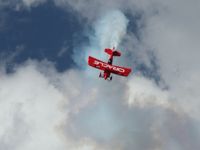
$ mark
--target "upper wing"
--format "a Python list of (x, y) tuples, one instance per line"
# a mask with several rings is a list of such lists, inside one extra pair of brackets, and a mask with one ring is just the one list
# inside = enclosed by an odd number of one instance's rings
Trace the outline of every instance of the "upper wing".
[(105, 62), (99, 60), (93, 57), (89, 56), (88, 59), (88, 63), (89, 65), (98, 69), (102, 70), (106, 71), (105, 70), (110, 72), (111, 73), (112, 73), (123, 76), (128, 76), (131, 71), (131, 70), (132, 69), (123, 67), (111, 65)]
[(112, 65), (113, 67), (109, 69), (110, 72), (118, 75), (124, 76), (128, 76), (130, 74), (131, 70), (132, 69), (128, 68), (117, 66)]
[(101, 70), (105, 70), (105, 66), (104, 68), (102, 64), (106, 64), (106, 63), (97, 59), (93, 57), (89, 56), (88, 59), (88, 64), (91, 66)]

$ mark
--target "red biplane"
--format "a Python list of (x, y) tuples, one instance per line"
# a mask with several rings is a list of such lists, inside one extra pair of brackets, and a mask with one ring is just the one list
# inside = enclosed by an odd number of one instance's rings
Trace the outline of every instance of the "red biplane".
[(108, 62), (107, 63), (90, 56), (88, 58), (88, 65), (89, 65), (100, 70), (103, 70), (104, 71), (102, 75), (101, 71), (99, 75), (100, 78), (104, 78), (105, 80), (110, 79), (108, 80), (112, 80), (112, 78), (111, 73), (112, 73), (123, 76), (128, 76), (131, 71), (131, 70), (132, 69), (123, 67), (112, 65), (114, 55), (115, 56), (121, 56), (121, 53), (119, 51), (115, 50), (115, 48), (112, 49), (106, 48), (105, 51), (109, 56)]

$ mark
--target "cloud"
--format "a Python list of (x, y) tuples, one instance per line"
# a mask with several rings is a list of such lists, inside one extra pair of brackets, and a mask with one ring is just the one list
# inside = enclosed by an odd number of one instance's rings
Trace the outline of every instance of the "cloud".
[[(146, 18), (145, 23), (146, 28), (142, 28), (142, 39), (145, 44), (149, 46), (149, 48), (153, 50), (155, 54), (158, 59), (160, 68), (160, 73), (163, 78), (168, 85), (170, 89), (170, 94), (174, 96), (179, 102), (184, 107), (190, 111), (191, 115), (195, 115), (193, 112), (195, 108), (195, 113), (199, 113), (195, 107), (194, 103), (197, 107), (198, 103), (199, 96), (197, 93), (197, 87), (199, 84), (195, 76), (200, 74), (197, 64), (198, 64), (198, 57), (200, 54), (198, 49), (200, 46), (197, 40), (200, 35), (198, 28), (199, 22), (197, 13), (199, 9), (197, 3), (183, 2), (177, 1), (173, 2), (174, 6), (171, 1), (163, 3), (165, 9), (159, 11), (158, 14), (148, 18)], [(190, 101), (190, 103), (187, 102)]]
[(22, 0), (23, 4), (28, 7), (31, 7), (32, 6), (41, 4), (47, 1), (48, 0)]
[[(91, 78), (82, 71), (74, 70), (70, 70), (64, 73), (57, 73), (53, 66), (46, 63), (41, 63), (31, 61), (17, 68), (14, 74), (8, 75), (1, 73), (0, 99), (1, 113), (0, 119), (2, 123), (0, 133), (0, 145), (2, 149), (53, 149), (106, 149), (130, 149), (133, 147), (143, 149), (150, 147), (150, 149), (161, 148), (170, 148), (170, 139), (174, 134), (171, 130), (177, 132), (175, 144), (187, 142), (192, 143), (192, 139), (199, 135), (192, 135), (192, 130), (196, 128), (192, 122), (190, 117), (179, 109), (177, 113), (171, 105), (167, 98), (166, 92), (161, 90), (152, 82), (140, 77), (134, 77), (127, 81), (119, 79), (117, 83), (116, 82), (110, 83), (98, 81)], [(142, 105), (131, 101), (137, 98), (141, 100)], [(181, 137), (182, 131), (187, 132)], [(138, 97), (139, 94), (143, 97)]]
[(35, 6), (35, 7), (48, 1), (49, 0), (15, 0), (17, 1), (10, 0), (4, 1), (6, 0), (0, 0), (0, 10), (2, 10), (7, 7), (13, 8), (13, 9), (17, 10), (21, 10), (22, 8), (26, 8), (30, 9), (30, 8)]
[[(37, 149), (49, 149), (53, 150), (70, 148), (71, 149), (75, 149), (79, 147), (87, 147), (86, 142), (82, 142), (82, 138), (78, 143), (66, 139), (72, 135), (65, 135), (63, 127), (70, 125), (68, 118), (69, 113), (78, 113), (80, 109), (95, 99), (95, 90), (91, 89), (86, 89), (87, 95), (84, 92), (82, 83), (85, 80), (80, 76), (79, 71), (73, 70), (60, 74), (56, 72), (52, 64), (47, 62), (38, 62), (30, 61), (25, 64), (16, 68), (16, 72), (12, 74), (8, 75), (1, 71), (1, 75), (0, 82), (1, 80), (0, 93), (0, 104), (1, 112), (0, 119), (1, 123), (0, 134), (0, 148), (9, 150), (14, 149), (18, 150)], [(88, 147), (91, 147), (96, 144), (90, 140), (83, 140), (89, 143)], [(89, 95), (90, 99), (86, 99)], [(72, 84), (73, 81), (74, 87)]]
[[(161, 2), (154, 0), (146, 2), (130, 1), (121, 6), (122, 1), (107, 1), (108, 6), (104, 5), (105, 1), (90, 1), (88, 5), (81, 1), (60, 1), (56, 2), (57, 6), (69, 6), (81, 14), (82, 17), (88, 17), (95, 33), (89, 35), (90, 45), (85, 45), (84, 49), (91, 49), (83, 52), (77, 51), (81, 54), (80, 58), (83, 62), (88, 55), (95, 55), (101, 58), (105, 58), (105, 54), (97, 55), (98, 51), (92, 52), (93, 49), (97, 50), (116, 42), (123, 50), (124, 63), (135, 62), (148, 66), (147, 69), (153, 69), (152, 58), (158, 67), (155, 71), (160, 79), (155, 83), (156, 77), (152, 78), (142, 75), (143, 70), (134, 71), (130, 78), (121, 78), (114, 75), (114, 82), (105, 82), (101, 80), (97, 80), (99, 72), (88, 68), (80, 70), (73, 68), (62, 73), (57, 72), (50, 62), (28, 62), (21, 66), (16, 67), (16, 72), (12, 74), (7, 74), (2, 70), (0, 74), (0, 120), (1, 124), (0, 133), (0, 149), (49, 149), (87, 149), (107, 150), (116, 149), (123, 150), (130, 149), (149, 150), (161, 149), (166, 150), (170, 149), (179, 150), (198, 149), (200, 136), (199, 131), (199, 85), (199, 53), (198, 49), (200, 46), (198, 40), (200, 35), (198, 31), (199, 23), (198, 15), (199, 10), (197, 3), (176, 0), (174, 1)], [(136, 21), (138, 33), (137, 37), (132, 31), (127, 32), (127, 27), (132, 25), (127, 23), (129, 19), (122, 11), (131, 13), (133, 17), (136, 13), (141, 13), (141, 18)], [(24, 1), (28, 7), (40, 2), (38, 1)], [(108, 34), (109, 29), (112, 34), (109, 34), (108, 39), (103, 35)], [(166, 86), (161, 86), (163, 81)], [(112, 7), (109, 11), (107, 6)], [(112, 38), (114, 34), (116, 38)], [(129, 59), (137, 59), (132, 61)], [(116, 24), (119, 26), (112, 26)]]
[[(61, 142), (56, 136), (56, 127), (60, 124), (56, 124), (64, 117), (61, 111), (57, 108), (62, 101), (64, 100), (64, 96), (52, 85), (48, 81), (44, 75), (37, 71), (33, 64), (28, 64), (17, 69), (17, 72), (11, 75), (1, 74), (1, 86), (0, 90), (1, 110), (1, 114), (0, 118), (1, 122), (1, 127), (0, 138), (1, 143), (0, 145), (1, 149), (32, 149), (42, 147), (42, 149), (54, 149), (61, 148), (63, 144), (57, 144)], [(50, 143), (46, 144), (47, 138)]]

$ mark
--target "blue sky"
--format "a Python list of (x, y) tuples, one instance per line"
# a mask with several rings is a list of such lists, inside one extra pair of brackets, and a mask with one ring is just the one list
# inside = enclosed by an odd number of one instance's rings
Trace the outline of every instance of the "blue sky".
[(25, 9), (19, 10), (14, 10), (8, 7), (2, 10), (4, 16), (2, 16), (4, 24), (2, 25), (0, 33), (0, 52), (6, 60), (12, 54), (17, 52), (17, 54), (11, 61), (8, 65), (15, 63), (22, 63), (28, 59), (32, 59), (41, 60), (46, 59), (50, 61), (55, 62), (56, 67), (60, 72), (68, 68), (72, 65), (74, 65), (72, 58), (73, 48), (83, 40), (83, 29), (85, 25), (84, 21), (76, 17), (75, 13), (67, 11), (55, 6), (53, 3), (49, 2), (38, 6), (39, 7), (34, 7), (29, 10)]

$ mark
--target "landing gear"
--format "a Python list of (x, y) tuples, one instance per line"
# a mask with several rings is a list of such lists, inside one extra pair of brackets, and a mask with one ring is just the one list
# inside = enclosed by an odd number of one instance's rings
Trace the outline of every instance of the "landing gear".
[(112, 80), (112, 76), (110, 76), (110, 82)]
[(102, 78), (102, 75), (100, 71), (99, 78)]

